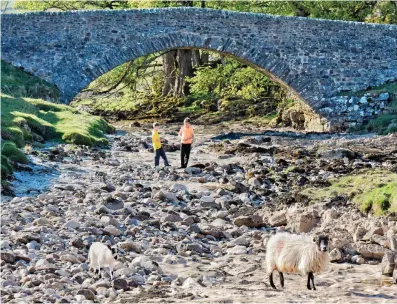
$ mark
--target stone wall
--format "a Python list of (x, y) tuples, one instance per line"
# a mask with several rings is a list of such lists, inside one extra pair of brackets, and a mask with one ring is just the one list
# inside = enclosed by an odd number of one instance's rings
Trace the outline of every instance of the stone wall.
[[(397, 79), (397, 26), (277, 16), (193, 8), (174, 8), (166, 9), (99, 11), (82, 11), (55, 13), (45, 12), (3, 15), (1, 19), (2, 33), (2, 59), (57, 85), (61, 91), (63, 101), (68, 102), (82, 89), (102, 74), (129, 60), (155, 52), (177, 48), (200, 48), (213, 50), (232, 55), (252, 65), (289, 89), (319, 114), (327, 118), (331, 128), (349, 121), (353, 111), (360, 114), (360, 108), (365, 104), (354, 101), (353, 110), (338, 111), (346, 106), (340, 96), (342, 92), (354, 92)], [(381, 107), (374, 103), (373, 112), (381, 111)]]
[(337, 124), (341, 129), (355, 127), (367, 122), (371, 118), (386, 111), (388, 105), (391, 100), (391, 94), (387, 92), (384, 92), (379, 94), (367, 93), (360, 97), (352, 96), (338, 96), (330, 98), (332, 106), (321, 108), (320, 113), (326, 117), (330, 118), (337, 123)]

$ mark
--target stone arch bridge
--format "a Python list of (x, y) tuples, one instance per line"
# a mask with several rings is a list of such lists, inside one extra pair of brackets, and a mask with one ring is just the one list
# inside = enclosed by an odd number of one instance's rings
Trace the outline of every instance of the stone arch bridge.
[(327, 119), (331, 128), (378, 112), (377, 105), (368, 108), (368, 103), (360, 103), (337, 97), (346, 94), (397, 80), (397, 26), (277, 16), (195, 8), (160, 9), (101, 11), (41, 12), (3, 15), (1, 22), (2, 29), (1, 54), (2, 59), (58, 86), (62, 94), (62, 101), (68, 103), (82, 89), (102, 74), (125, 62), (150, 53), (177, 48), (196, 48), (213, 50), (232, 55), (252, 65), (289, 89), (322, 117)]

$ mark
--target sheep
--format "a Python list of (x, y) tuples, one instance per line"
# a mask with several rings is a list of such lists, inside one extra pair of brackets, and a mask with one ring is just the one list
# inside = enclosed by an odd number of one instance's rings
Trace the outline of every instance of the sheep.
[(94, 270), (95, 274), (101, 275), (101, 268), (104, 268), (106, 265), (109, 269), (110, 277), (113, 281), (113, 269), (117, 259), (118, 259), (118, 254), (117, 249), (108, 245), (99, 242), (95, 242), (90, 246), (88, 258), (89, 264), (89, 271)]
[(292, 273), (300, 273), (303, 275), (308, 275), (307, 286), (309, 290), (316, 290), (314, 283), (314, 277), (313, 273), (318, 273), (324, 271), (330, 260), (328, 252), (328, 244), (329, 240), (328, 236), (322, 236), (311, 238), (307, 236), (303, 236), (285, 233), (278, 233), (271, 237), (267, 243), (266, 262), (267, 275), (269, 276), (270, 284), (273, 289), (276, 289), (273, 280), (273, 271), (277, 270), (279, 274), (281, 287), (284, 287), (284, 279), (283, 272)]

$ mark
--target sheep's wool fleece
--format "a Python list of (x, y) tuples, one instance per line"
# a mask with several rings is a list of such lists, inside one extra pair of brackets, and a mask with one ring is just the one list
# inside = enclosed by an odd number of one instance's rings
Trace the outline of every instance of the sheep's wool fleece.
[(310, 237), (284, 233), (278, 233), (270, 238), (267, 244), (266, 261), (266, 268), (269, 275), (275, 270), (288, 273), (295, 273), (300, 272), (303, 276), (310, 272), (317, 273), (324, 271), (329, 262), (329, 257), (328, 252), (322, 252), (317, 249), (317, 246)]
[(111, 251), (107, 246), (103, 244), (98, 242), (94, 242), (91, 246), (89, 251), (89, 255), (90, 267), (93, 268), (97, 268), (107, 266), (107, 267), (112, 266), (113, 266), (115, 260), (114, 259)]

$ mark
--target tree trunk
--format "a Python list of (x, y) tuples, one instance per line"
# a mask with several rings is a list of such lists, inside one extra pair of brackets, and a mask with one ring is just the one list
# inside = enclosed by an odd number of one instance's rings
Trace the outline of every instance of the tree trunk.
[(200, 51), (198, 50), (192, 50), (192, 65), (195, 67), (200, 65), (201, 64), (200, 55)]
[(162, 93), (163, 96), (167, 96), (168, 94), (173, 93), (173, 90), (175, 86), (176, 74), (176, 52), (177, 51), (173, 50), (166, 53), (163, 57), (163, 70), (165, 75), (164, 76), (164, 82), (163, 86)]
[(178, 49), (177, 52), (178, 64), (179, 72), (175, 82), (174, 96), (181, 97), (187, 96), (189, 93), (189, 85), (186, 81), (185, 77), (192, 77), (193, 75), (192, 62), (192, 51), (183, 49)]
[(207, 52), (203, 52), (203, 51), (201, 52), (200, 63), (204, 65), (207, 64), (208, 64), (209, 60), (209, 53)]

